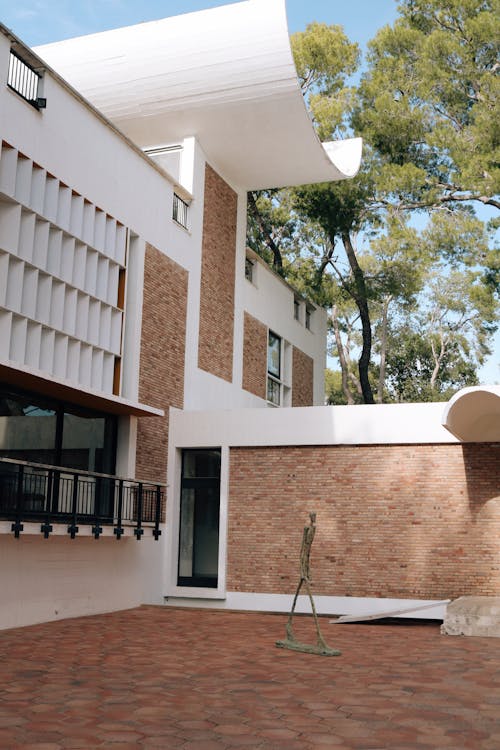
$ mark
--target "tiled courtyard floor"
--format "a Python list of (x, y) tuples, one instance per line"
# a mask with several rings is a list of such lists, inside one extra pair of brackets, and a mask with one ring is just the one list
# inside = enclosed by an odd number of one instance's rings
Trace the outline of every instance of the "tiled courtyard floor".
[[(35, 748), (42, 750), (65, 748), (155, 748), (191, 750), (228, 750), (234, 748), (305, 750), (316, 748), (375, 750), (382, 748), (409, 750), (451, 748), (458, 750), (500, 750), (500, 640), (493, 638), (458, 638), (441, 636), (437, 625), (328, 624), (328, 619), (321, 620), (325, 640), (343, 651), (340, 657), (321, 657), (277, 649), (273, 641), (284, 636), (285, 616), (144, 607), (134, 610), (0, 632), (0, 749)], [(313, 641), (311, 619), (299, 618), (296, 635)]]

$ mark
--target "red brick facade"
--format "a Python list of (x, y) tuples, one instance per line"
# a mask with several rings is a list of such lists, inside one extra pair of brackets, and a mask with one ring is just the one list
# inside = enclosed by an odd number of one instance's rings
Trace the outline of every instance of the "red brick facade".
[(206, 167), (202, 249), (201, 287), (198, 367), (227, 381), (232, 382), (233, 352), (235, 265), (237, 207), (237, 195), (217, 173), (207, 163)]
[(264, 399), (266, 398), (267, 379), (267, 351), (268, 331), (266, 326), (245, 311), (244, 316), (243, 366), (243, 388), (257, 396)]
[(168, 406), (183, 408), (185, 343), (188, 275), (186, 271), (151, 245), (147, 245), (145, 258), (144, 289), (140, 366), (139, 399), (143, 403), (165, 410), (165, 417), (145, 417), (138, 420), (136, 464), (136, 478), (164, 482), (166, 478), (168, 438)]
[(296, 347), (293, 347), (292, 358), (292, 407), (312, 406), (314, 402), (313, 393), (314, 365), (313, 359)]
[(500, 595), (500, 444), (458, 445), (293, 447), (283, 448), (237, 448), (231, 450), (229, 511), (227, 587), (230, 591), (292, 593), (298, 581), (298, 559), (303, 528), (310, 510), (318, 513), (318, 529), (310, 559), (315, 593), (320, 595), (434, 599), (455, 598), (464, 595)]

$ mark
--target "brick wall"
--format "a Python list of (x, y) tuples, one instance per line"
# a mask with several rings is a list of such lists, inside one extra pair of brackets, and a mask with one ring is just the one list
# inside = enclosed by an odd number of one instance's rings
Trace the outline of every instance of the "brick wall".
[(318, 512), (318, 528), (311, 555), (311, 567), (315, 593), (325, 595), (403, 598), (455, 598), (462, 595), (500, 595), (500, 444), (471, 444), (463, 445), (291, 447), (287, 448), (237, 448), (231, 450), (228, 545), (228, 590), (279, 593), (292, 593), (298, 582), (299, 554), (303, 527), (309, 511)]
[(292, 407), (313, 406), (313, 391), (314, 363), (313, 359), (296, 347), (293, 347), (292, 356)]
[(244, 316), (243, 366), (243, 388), (257, 396), (264, 399), (266, 398), (267, 385), (267, 350), (268, 332), (267, 327), (245, 311)]
[(136, 478), (165, 482), (166, 478), (168, 438), (168, 406), (183, 407), (185, 339), (188, 273), (152, 246), (147, 244), (145, 260), (143, 313), (142, 324), (140, 364), (139, 399), (143, 403), (165, 410), (165, 417), (143, 417), (138, 420)]
[(202, 249), (200, 317), (198, 360), (198, 367), (227, 381), (232, 382), (234, 315), (235, 257), (236, 245), (237, 195), (207, 163), (206, 167)]

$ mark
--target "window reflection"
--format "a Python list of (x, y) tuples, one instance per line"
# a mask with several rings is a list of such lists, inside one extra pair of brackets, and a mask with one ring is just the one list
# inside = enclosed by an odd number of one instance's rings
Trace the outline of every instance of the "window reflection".
[(56, 410), (50, 407), (41, 400), (33, 403), (34, 399), (18, 394), (1, 391), (0, 396), (0, 449), (1, 455), (15, 459), (51, 464), (55, 463), (56, 455), (56, 442), (57, 420)]
[(0, 455), (9, 458), (82, 470), (113, 474), (115, 470), (116, 438), (116, 420), (114, 416), (96, 413), (78, 406), (53, 402), (37, 395), (18, 392), (9, 387), (0, 387)]

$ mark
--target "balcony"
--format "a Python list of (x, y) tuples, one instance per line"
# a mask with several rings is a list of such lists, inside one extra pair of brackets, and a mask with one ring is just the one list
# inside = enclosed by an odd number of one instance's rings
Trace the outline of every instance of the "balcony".
[(11, 531), (17, 539), (23, 533), (25, 522), (40, 523), (40, 532), (46, 539), (53, 533), (55, 524), (66, 525), (71, 539), (75, 539), (83, 526), (91, 528), (92, 535), (97, 539), (111, 527), (117, 540), (132, 533), (139, 542), (145, 534), (151, 533), (156, 541), (161, 534), (160, 525), (165, 504), (165, 485), (125, 479), (114, 476), (4, 458), (0, 458), (0, 520), (11, 522)]

